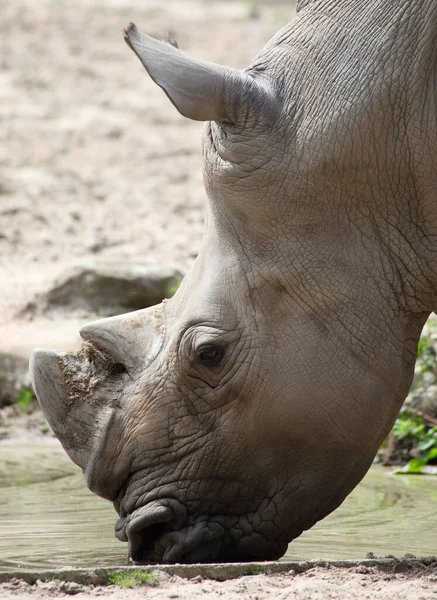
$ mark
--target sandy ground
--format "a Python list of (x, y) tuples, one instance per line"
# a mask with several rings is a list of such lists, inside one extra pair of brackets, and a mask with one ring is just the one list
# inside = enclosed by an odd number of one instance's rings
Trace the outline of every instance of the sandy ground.
[[(201, 242), (205, 196), (202, 180), (200, 142), (203, 125), (183, 119), (149, 78), (121, 37), (121, 28), (131, 21), (158, 38), (170, 31), (181, 47), (195, 56), (243, 68), (276, 30), (294, 14), (292, 1), (259, 1), (259, 18), (252, 18), (254, 1), (170, 0), (1, 0), (0, 5), (0, 193), (0, 324), (11, 322), (19, 309), (47, 286), (54, 275), (77, 259), (93, 258), (169, 262), (185, 271), (193, 261)], [(40, 583), (31, 587), (21, 581), (0, 585), (0, 598), (50, 598), (75, 594), (77, 599), (98, 596), (123, 599), (150, 598), (275, 598), (426, 599), (437, 598), (437, 574), (428, 572), (388, 575), (370, 571), (313, 570), (301, 575), (253, 576), (223, 583), (162, 577), (159, 586), (122, 591), (118, 588), (82, 588), (76, 584)]]
[(124, 600), (138, 600), (144, 598), (151, 600), (171, 599), (190, 600), (197, 598), (212, 599), (224, 597), (228, 600), (238, 600), (242, 598), (261, 600), (272, 598), (276, 600), (364, 600), (435, 600), (437, 596), (437, 572), (424, 570), (419, 573), (384, 573), (376, 569), (359, 566), (353, 569), (329, 568), (314, 568), (302, 574), (296, 574), (292, 571), (285, 575), (261, 575), (245, 576), (238, 579), (222, 582), (204, 580), (200, 577), (190, 580), (160, 574), (157, 587), (141, 586), (134, 589), (123, 589), (116, 586), (86, 588), (75, 583), (63, 583), (52, 581), (31, 586), (17, 580), (7, 584), (0, 585), (0, 597), (7, 599), (26, 599), (62, 597), (73, 594), (78, 600), (99, 597)]
[(168, 31), (178, 40), (180, 47), (197, 57), (239, 67), (245, 66), (276, 30), (293, 15), (293, 1), (260, 2), (260, 18), (250, 18), (252, 2), (245, 0), (230, 1), (192, 0), (83, 0), (1, 0), (0, 5), (0, 195), (0, 323), (8, 320), (57, 273), (76, 259), (93, 258), (168, 262), (186, 271), (198, 251), (201, 241), (205, 196), (203, 187), (200, 143), (203, 124), (182, 118), (157, 86), (153, 84), (136, 57), (123, 41), (121, 31), (131, 20), (148, 33), (162, 39)]

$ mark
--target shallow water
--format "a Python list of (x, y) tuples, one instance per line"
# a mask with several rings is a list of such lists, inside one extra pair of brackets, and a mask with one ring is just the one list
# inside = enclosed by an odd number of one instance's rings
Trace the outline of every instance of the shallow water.
[[(112, 505), (90, 493), (84, 485), (82, 474), (69, 460), (53, 439), (44, 444), (30, 445), (2, 443), (0, 447), (0, 570), (15, 568), (71, 566), (103, 566), (127, 564), (126, 545), (116, 540), (113, 531), (116, 515)], [(373, 466), (367, 476), (339, 509), (291, 544), (283, 560), (323, 558), (364, 558), (369, 551), (378, 556), (392, 555), (401, 556), (408, 552), (421, 556), (437, 554), (437, 539), (435, 535), (435, 525), (437, 518), (437, 477), (417, 476), (395, 476), (387, 469)]]

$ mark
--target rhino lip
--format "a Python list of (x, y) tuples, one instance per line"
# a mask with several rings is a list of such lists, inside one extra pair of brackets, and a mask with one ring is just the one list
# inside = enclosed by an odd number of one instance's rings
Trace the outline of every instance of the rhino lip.
[(184, 527), (186, 519), (186, 511), (182, 504), (173, 499), (152, 501), (137, 509), (129, 515), (120, 519), (116, 525), (115, 530), (116, 537), (122, 541), (128, 541), (129, 558), (135, 563), (156, 562), (161, 559), (172, 539), (168, 534), (174, 533), (179, 529)]
[(225, 529), (217, 522), (212, 522), (206, 519), (192, 523), (188, 523), (186, 508), (179, 501), (172, 499), (152, 501), (128, 515), (119, 519), (115, 529), (116, 537), (122, 541), (127, 541), (129, 558), (132, 563), (137, 565), (146, 564), (185, 562), (189, 563), (200, 562), (211, 562), (218, 559), (223, 548)]
[(139, 510), (134, 513), (126, 528), (126, 533), (128, 540), (129, 557), (135, 561), (136, 557), (149, 553), (153, 548), (158, 540), (168, 531), (169, 525), (173, 519), (172, 511), (169, 507), (157, 506), (152, 509), (146, 506), (146, 511)]
[(212, 562), (219, 559), (222, 547), (224, 534), (224, 529), (217, 523), (210, 523), (202, 521), (187, 529), (169, 534), (165, 536), (166, 546), (164, 553), (162, 557), (163, 561), (172, 563), (182, 561), (187, 563), (206, 562)]
[(126, 517), (121, 518), (117, 524), (115, 530), (117, 538), (128, 543), (129, 560), (136, 565), (155, 563), (196, 562), (210, 562), (219, 557), (223, 543), (224, 530), (221, 525), (203, 520), (193, 524), (187, 525), (187, 512), (184, 506), (175, 499), (153, 501), (138, 509)]
[[(140, 531), (137, 544), (134, 536), (129, 536), (129, 556), (133, 564), (164, 563), (184, 562), (188, 563), (201, 562), (211, 562), (219, 557), (221, 549), (224, 532), (223, 528), (217, 523), (213, 524), (203, 521), (176, 531), (169, 529), (164, 523), (153, 525), (151, 529), (152, 537), (148, 535), (145, 539)], [(154, 534), (157, 541), (153, 541)]]

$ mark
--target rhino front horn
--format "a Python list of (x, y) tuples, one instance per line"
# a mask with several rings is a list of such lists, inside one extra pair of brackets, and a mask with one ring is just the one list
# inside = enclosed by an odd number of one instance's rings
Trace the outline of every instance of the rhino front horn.
[(93, 445), (101, 430), (102, 424), (102, 416), (97, 414), (101, 412), (99, 407), (92, 403), (77, 401), (70, 395), (66, 396), (65, 373), (65, 367), (71, 359), (67, 353), (57, 353), (51, 350), (41, 349), (36, 349), (31, 356), (30, 365), (30, 370), (33, 386), (36, 396), (49, 424), (72, 460), (83, 469), (86, 467)]
[(271, 83), (268, 79), (254, 76), (248, 72), (238, 70), (208, 62), (195, 60), (166, 41), (159, 41), (139, 31), (132, 22), (123, 32), (126, 42), (138, 57), (155, 83), (163, 89), (173, 104), (182, 115), (191, 119), (201, 121), (214, 121), (224, 124), (246, 125), (252, 114), (259, 118), (262, 114), (277, 114), (278, 102)]
[(116, 405), (104, 394), (104, 387), (98, 385), (105, 381), (105, 370), (99, 362), (107, 359), (98, 350), (85, 346), (78, 354), (57, 353), (51, 350), (36, 349), (31, 356), (30, 369), (33, 386), (40, 405), (51, 427), (69, 456), (83, 470), (89, 489), (112, 501), (125, 474), (127, 465), (114, 463), (113, 451), (120, 436), (121, 426), (117, 419)]

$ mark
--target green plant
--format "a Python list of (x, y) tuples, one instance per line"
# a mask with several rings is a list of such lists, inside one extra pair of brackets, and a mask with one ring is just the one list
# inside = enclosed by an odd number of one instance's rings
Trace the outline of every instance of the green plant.
[(430, 463), (437, 460), (437, 447), (434, 447), (427, 453), (423, 459), (419, 458), (414, 458), (409, 461), (405, 466), (395, 471), (396, 474), (430, 474), (437, 475), (437, 465), (430, 465)]
[(437, 462), (437, 422), (433, 414), (425, 414), (414, 407), (421, 406), (421, 398), (437, 379), (437, 361), (436, 350), (437, 319), (433, 316), (426, 323), (418, 344), (414, 380), (410, 392), (408, 405), (402, 408), (390, 434), (381, 446), (379, 456), (385, 464), (389, 464), (393, 461), (400, 463), (408, 463), (401, 469), (397, 469), (398, 473), (437, 473), (437, 468), (431, 464)]
[(426, 426), (422, 419), (416, 415), (413, 415), (405, 406), (401, 411), (393, 427), (392, 433), (398, 441), (403, 441), (422, 442), (426, 437)]
[(159, 584), (155, 573), (151, 572), (143, 571), (139, 569), (129, 569), (125, 571), (121, 571), (109, 574), (108, 579), (108, 583), (114, 585), (124, 588), (133, 588), (141, 585), (156, 586)]
[[(416, 450), (420, 453), (427, 453), (426, 457), (433, 449), (437, 449), (437, 426), (431, 427), (426, 424), (421, 416), (413, 414), (407, 407), (402, 408), (399, 416), (395, 423), (392, 432), (397, 439), (402, 442), (409, 442), (414, 444)], [(433, 460), (436, 456), (431, 456), (428, 460)]]
[(29, 388), (23, 388), (20, 393), (15, 403), (23, 412), (27, 412), (34, 398), (33, 391)]
[[(433, 465), (437, 460), (437, 426), (430, 426), (423, 418), (420, 413), (416, 414), (406, 407), (403, 407), (394, 425), (389, 437), (395, 444), (397, 453), (408, 460), (407, 464), (403, 467), (395, 471), (395, 473), (402, 474), (428, 473), (437, 475), (437, 467)], [(381, 454), (388, 446), (387, 439), (381, 447)]]

